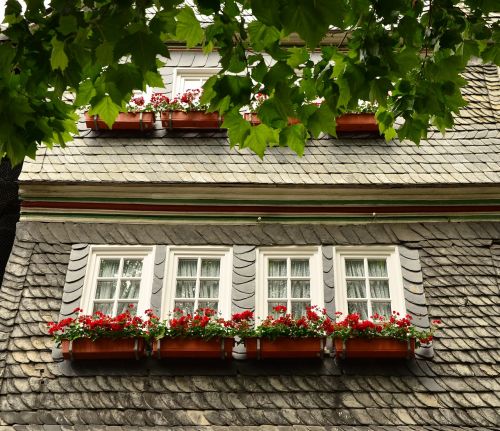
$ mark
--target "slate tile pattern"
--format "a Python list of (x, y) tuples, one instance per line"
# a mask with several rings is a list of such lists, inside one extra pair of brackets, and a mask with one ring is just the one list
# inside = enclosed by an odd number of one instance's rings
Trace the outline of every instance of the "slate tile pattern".
[[(229, 148), (224, 132), (202, 133), (175, 133), (160, 129), (147, 136), (127, 135), (118, 136), (113, 132), (92, 132), (82, 128), (80, 136), (63, 150), (56, 148), (52, 150), (40, 149), (36, 161), (27, 160), (20, 178), (24, 182), (54, 181), (59, 182), (218, 184), (325, 185), (419, 185), (498, 184), (500, 180), (500, 79), (497, 67), (471, 64), (464, 75), (471, 84), (465, 88), (464, 97), (470, 102), (460, 113), (454, 130), (443, 136), (438, 132), (430, 132), (427, 140), (417, 146), (410, 142), (386, 141), (361, 136), (338, 139), (326, 137), (312, 141), (307, 145), (304, 156), (300, 159), (288, 149), (271, 149), (262, 161), (248, 150), (240, 151)], [(215, 54), (205, 57), (196, 56), (193, 52), (174, 51), (163, 74), (169, 92), (174, 67), (189, 67), (204, 58), (205, 63), (199, 66), (214, 67), (218, 60)]]
[[(72, 244), (107, 243), (111, 237), (118, 244), (202, 244), (213, 243), (213, 226), (129, 225), (21, 222), (0, 295), (0, 430), (68, 430), (97, 429), (129, 430), (141, 428), (192, 430), (214, 429), (267, 431), (275, 429), (308, 430), (431, 430), (498, 429), (500, 401), (498, 330), (500, 323), (500, 223), (429, 223), (337, 226), (331, 225), (284, 225), (279, 232), (261, 225), (216, 226), (219, 244), (232, 244), (232, 238), (247, 238), (246, 249), (263, 244), (289, 245), (294, 243), (297, 233), (308, 237), (308, 243), (325, 245), (400, 244), (411, 250), (418, 250), (424, 275), (423, 283), (430, 317), (442, 319), (444, 326), (434, 343), (434, 359), (390, 364), (336, 364), (332, 358), (314, 364), (294, 363), (289, 364), (237, 362), (230, 365), (190, 363), (163, 364), (149, 363), (78, 365), (54, 361), (51, 355), (52, 341), (46, 334), (46, 322), (58, 319), (65, 276)], [(197, 236), (188, 234), (195, 229)]]

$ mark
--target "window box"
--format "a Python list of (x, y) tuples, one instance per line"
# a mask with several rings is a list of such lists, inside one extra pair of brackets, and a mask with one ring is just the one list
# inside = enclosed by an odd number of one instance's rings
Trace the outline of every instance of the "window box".
[[(137, 130), (144, 131), (154, 129), (155, 117), (154, 112), (127, 112), (125, 113), (120, 113), (112, 126), (112, 130)], [(105, 122), (96, 115), (92, 116), (85, 112), (85, 121), (87, 127), (93, 130), (109, 130), (109, 128)]]
[(248, 359), (258, 359), (287, 358), (291, 359), (298, 358), (322, 358), (324, 350), (325, 338), (295, 338), (279, 337), (273, 340), (265, 338), (250, 337), (244, 340)]
[(191, 111), (187, 112), (181, 111), (166, 111), (161, 113), (162, 126), (168, 129), (219, 129), (223, 120), (221, 116), (217, 113), (209, 113), (201, 111)]
[(153, 357), (160, 359), (181, 359), (194, 358), (213, 359), (232, 360), (232, 350), (234, 343), (234, 338), (214, 338), (210, 339), (194, 338), (182, 338), (163, 338), (153, 343)]
[(107, 359), (134, 359), (138, 360), (144, 356), (145, 348), (144, 338), (101, 338), (96, 340), (92, 340), (87, 338), (81, 338), (72, 341), (68, 340), (62, 340), (61, 346), (63, 358), (69, 360), (84, 360)]
[(336, 132), (360, 132), (379, 133), (378, 125), (375, 119), (375, 113), (348, 113), (337, 117), (336, 122)]
[[(258, 113), (245, 113), (244, 116), (245, 120), (249, 121), (252, 126), (255, 126), (261, 124), (261, 121), (257, 114)], [(288, 119), (288, 125), (292, 125), (299, 124), (300, 120), (296, 118), (291, 118), (290, 116)]]
[(379, 337), (381, 338), (351, 338), (344, 340), (341, 338), (335, 338), (334, 341), (336, 353), (336, 357), (340, 359), (360, 358), (371, 359), (409, 359), (414, 357), (415, 343), (415, 338), (404, 341), (392, 338)]

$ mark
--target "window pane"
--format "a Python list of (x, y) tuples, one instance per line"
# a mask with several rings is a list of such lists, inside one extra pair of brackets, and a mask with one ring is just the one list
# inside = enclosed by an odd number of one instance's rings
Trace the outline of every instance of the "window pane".
[(203, 259), (201, 265), (201, 276), (204, 277), (219, 277), (220, 273), (220, 260), (216, 259), (211, 260), (207, 260)]
[[(287, 303), (285, 302), (268, 302), (268, 315), (273, 315), (271, 316), (277, 317), (279, 314), (273, 310), (273, 307), (280, 305), (287, 306)], [(289, 312), (289, 310), (286, 311)]]
[(390, 298), (388, 280), (370, 280), (371, 297), (376, 298)]
[(194, 302), (179, 301), (175, 301), (175, 303), (174, 307), (177, 308), (178, 308), (184, 311), (184, 314), (193, 314), (194, 310)]
[(215, 310), (218, 311), (218, 301), (200, 301), (198, 304), (198, 308), (210, 308)]
[(98, 299), (111, 299), (114, 297), (116, 285), (116, 281), (104, 281), (100, 280), (102, 281), (97, 281), (97, 284), (95, 298)]
[(140, 277), (142, 272), (143, 259), (124, 259), (124, 264), (122, 277)]
[[(126, 302), (120, 302), (118, 303), (117, 314), (120, 314), (125, 312), (128, 310), (133, 317), (137, 314), (137, 301), (128, 301)], [(130, 305), (134, 305), (134, 307), (132, 308), (128, 306)]]
[(346, 280), (347, 293), (347, 297), (350, 298), (364, 298), (366, 297), (366, 293), (365, 280)]
[(287, 287), (286, 280), (268, 280), (268, 297), (271, 298), (286, 298), (287, 295), (286, 290), (287, 292)]
[(309, 260), (292, 260), (291, 263), (291, 276), (305, 276), (303, 277), (309, 276)]
[(298, 318), (302, 316), (305, 316), (306, 312), (306, 307), (310, 305), (310, 303), (308, 302), (292, 302), (292, 315), (294, 318)]
[(104, 303), (94, 302), (93, 311), (94, 314), (97, 311), (99, 311), (105, 314), (111, 314), (113, 309), (113, 303)]
[(372, 311), (374, 314), (377, 313), (382, 316), (390, 317), (391, 313), (391, 303), (389, 302), (372, 302)]
[(268, 268), (269, 274), (267, 275), (274, 277), (283, 277), (287, 275), (287, 264), (286, 260), (282, 260), (270, 259), (268, 262), (269, 266), (269, 270)]
[(176, 291), (176, 297), (181, 298), (195, 298), (196, 280), (177, 280)]
[(364, 275), (364, 261), (362, 260), (346, 259), (345, 262), (346, 272), (346, 276), (349, 277), (363, 277)]
[(367, 306), (367, 302), (355, 301), (348, 301), (348, 311), (350, 314), (355, 313), (359, 314), (360, 318), (364, 320), (368, 318)]
[(219, 281), (217, 280), (201, 280), (200, 283), (200, 288), (199, 297), (202, 298), (218, 298), (219, 294)]
[(386, 261), (385, 259), (383, 260), (368, 260), (368, 268), (369, 276), (372, 277), (387, 277), (387, 272)]
[(140, 285), (140, 280), (123, 280), (121, 281), (120, 292), (120, 298), (131, 298), (135, 299), (139, 297)]
[(292, 298), (309, 298), (310, 296), (310, 284), (309, 280), (292, 280), (291, 283), (291, 290)]
[(178, 264), (178, 268), (177, 275), (183, 277), (196, 277), (197, 273), (197, 260), (189, 259), (179, 259)]
[(98, 276), (101, 277), (117, 277), (119, 269), (120, 259), (101, 259), (100, 264)]

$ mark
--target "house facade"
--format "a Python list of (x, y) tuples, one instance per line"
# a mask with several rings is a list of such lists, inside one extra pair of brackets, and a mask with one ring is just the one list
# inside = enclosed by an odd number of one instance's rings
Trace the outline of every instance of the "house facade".
[[(371, 429), (432, 430), (494, 429), (500, 426), (498, 347), (500, 264), (500, 81), (497, 67), (473, 64), (467, 68), (465, 96), (469, 102), (446, 137), (435, 131), (420, 146), (357, 133), (335, 139), (327, 136), (309, 142), (301, 159), (283, 147), (269, 150), (263, 161), (249, 151), (230, 149), (224, 131), (172, 131), (159, 126), (147, 135), (88, 130), (82, 121), (80, 135), (64, 149), (41, 149), (35, 161), (26, 160), (19, 181), (21, 217), (0, 293), (0, 430), (146, 429), (311, 429), (356, 430)], [(244, 350), (235, 347), (233, 361), (64, 361), (47, 332), (47, 323), (72, 315), (76, 307), (115, 314), (132, 302), (140, 313), (151, 307), (164, 318), (175, 305), (188, 309), (212, 305), (224, 316), (249, 309), (264, 317), (273, 305), (282, 304), (298, 314), (309, 304), (325, 307), (329, 315), (358, 311), (362, 316), (394, 310), (412, 315), (415, 326), (425, 329), (434, 318), (444, 322), (431, 346), (418, 349), (415, 359), (399, 361), (336, 361), (333, 346), (328, 343), (325, 358), (311, 361), (254, 361), (245, 359)], [(217, 54), (206, 56), (197, 51), (175, 50), (163, 71), (167, 95), (198, 87), (218, 68)]]

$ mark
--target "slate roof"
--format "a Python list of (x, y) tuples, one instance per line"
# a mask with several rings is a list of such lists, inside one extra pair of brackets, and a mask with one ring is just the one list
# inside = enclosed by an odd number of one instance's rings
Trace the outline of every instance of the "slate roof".
[[(298, 431), (325, 430), (491, 430), (500, 427), (499, 351), (498, 347), (500, 262), (500, 224), (475, 222), (356, 225), (283, 225), (281, 230), (267, 229), (265, 225), (159, 225), (23, 222), (18, 225), (17, 238), (0, 293), (0, 430), (52, 431), (112, 428), (117, 431), (137, 429), (234, 430), (244, 429), (256, 431), (292, 429)], [(197, 361), (184, 364), (73, 364), (54, 362), (51, 355), (52, 341), (46, 330), (46, 323), (58, 318), (66, 271), (72, 243), (106, 243), (117, 244), (232, 244), (234, 240), (242, 244), (286, 244), (298, 242), (351, 245), (392, 243), (418, 250), (424, 275), (423, 281), (430, 317), (444, 321), (434, 343), (435, 358), (398, 363), (338, 364), (332, 359), (311, 363), (255, 363), (235, 361), (229, 366), (201, 364)]]
[[(24, 182), (62, 182), (207, 184), (344, 185), (415, 185), (500, 184), (500, 81), (498, 69), (494, 66), (476, 65), (468, 66), (465, 77), (470, 81), (463, 94), (470, 104), (461, 111), (454, 130), (443, 137), (439, 132), (430, 132), (428, 140), (417, 146), (412, 143), (395, 141), (388, 143), (381, 139), (357, 137), (334, 139), (327, 137), (309, 142), (303, 157), (299, 158), (288, 149), (271, 149), (262, 160), (248, 150), (240, 151), (230, 149), (223, 132), (208, 134), (173, 134), (159, 129), (149, 137), (121, 136), (108, 132), (90, 132), (86, 130), (64, 149), (39, 149), (36, 161), (26, 160), (20, 180)], [(173, 67), (212, 66), (217, 64), (217, 56), (198, 56), (190, 52), (174, 52), (168, 66), (162, 71), (166, 82), (170, 82)]]

